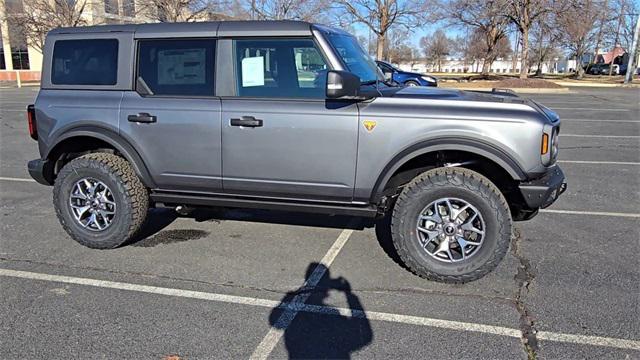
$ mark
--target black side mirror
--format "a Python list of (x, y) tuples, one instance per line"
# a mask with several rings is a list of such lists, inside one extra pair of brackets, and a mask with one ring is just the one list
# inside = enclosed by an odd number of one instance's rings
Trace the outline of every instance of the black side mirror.
[(361, 85), (360, 78), (356, 75), (346, 71), (331, 70), (327, 72), (326, 93), (326, 97), (330, 99), (349, 98), (359, 98), (359, 90)]

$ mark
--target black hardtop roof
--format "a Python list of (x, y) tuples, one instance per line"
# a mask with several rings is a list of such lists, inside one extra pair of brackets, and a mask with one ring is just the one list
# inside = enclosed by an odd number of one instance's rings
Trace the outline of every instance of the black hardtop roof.
[(129, 24), (115, 25), (103, 25), (80, 27), (57, 28), (50, 31), (48, 35), (63, 34), (81, 34), (118, 32), (125, 33), (133, 33), (136, 38), (157, 37), (184, 37), (213, 36), (217, 37), (236, 36), (310, 36), (313, 28), (325, 32), (346, 33), (341, 30), (321, 25), (301, 21), (281, 20), (279, 21), (236, 21), (202, 22), (162, 23)]

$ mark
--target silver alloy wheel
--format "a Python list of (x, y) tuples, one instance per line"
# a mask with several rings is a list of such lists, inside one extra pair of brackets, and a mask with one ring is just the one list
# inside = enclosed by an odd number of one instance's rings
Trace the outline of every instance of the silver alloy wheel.
[(102, 182), (92, 178), (83, 178), (75, 183), (70, 194), (69, 203), (73, 215), (76, 220), (82, 227), (92, 231), (102, 231), (109, 227), (112, 223), (116, 213), (116, 204), (112, 191)]
[(484, 240), (486, 228), (482, 215), (475, 207), (464, 200), (456, 198), (442, 198), (432, 202), (423, 209), (418, 216), (417, 223), (417, 232), (419, 243), (428, 255), (439, 261), (450, 263), (467, 260), (478, 252)]
[(419, 86), (418, 84), (412, 81), (408, 81), (410, 82), (407, 82), (407, 86), (411, 87), (415, 87)]

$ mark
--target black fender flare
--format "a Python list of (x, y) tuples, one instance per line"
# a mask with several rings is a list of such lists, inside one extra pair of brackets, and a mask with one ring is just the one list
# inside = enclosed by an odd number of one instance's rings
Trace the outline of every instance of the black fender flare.
[(384, 167), (377, 180), (370, 197), (371, 203), (377, 203), (382, 199), (384, 187), (391, 177), (399, 168), (407, 162), (416, 157), (427, 153), (450, 150), (463, 151), (475, 154), (486, 158), (494, 162), (504, 169), (514, 180), (525, 180), (527, 177), (525, 172), (511, 156), (502, 150), (491, 144), (480, 140), (460, 137), (443, 137), (441, 138), (421, 141), (406, 148), (393, 157), (391, 161)]
[(145, 186), (156, 189), (156, 185), (152, 177), (140, 155), (130, 143), (114, 131), (109, 129), (97, 126), (90, 126), (84, 125), (68, 129), (58, 136), (56, 140), (43, 157), (47, 160), (56, 149), (58, 145), (70, 138), (82, 136), (96, 138), (109, 144), (125, 157), (133, 167), (136, 173), (140, 178)]

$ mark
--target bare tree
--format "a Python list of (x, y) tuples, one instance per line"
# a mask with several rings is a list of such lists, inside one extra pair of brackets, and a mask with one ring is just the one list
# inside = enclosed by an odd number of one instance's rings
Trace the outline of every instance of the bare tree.
[(388, 60), (393, 63), (397, 63), (398, 64), (408, 62), (412, 62), (414, 57), (413, 48), (406, 42), (409, 37), (408, 31), (400, 29), (395, 29), (389, 33), (388, 38), (387, 47), (386, 51), (388, 55)]
[(30, 46), (41, 52), (44, 46), (45, 37), (48, 31), (58, 27), (74, 27), (86, 25), (86, 21), (83, 16), (90, 11), (91, 4), (89, 0), (30, 0), (24, 2), (21, 8), (7, 8), (7, 20), (15, 33), (20, 34), (27, 43)]
[(431, 63), (437, 66), (437, 72), (441, 72), (442, 61), (451, 53), (451, 48), (453, 47), (453, 43), (451, 39), (447, 37), (444, 31), (438, 28), (432, 35), (426, 36), (421, 38), (420, 43), (426, 57)]
[(448, 17), (451, 23), (456, 25), (468, 27), (472, 28), (474, 41), (480, 42), (469, 48), (477, 55), (481, 52), (483, 52), (481, 59), (484, 59), (482, 70), (482, 74), (488, 74), (491, 65), (498, 56), (498, 46), (507, 36), (507, 32), (508, 20), (503, 16), (504, 4), (502, 0), (471, 1), (467, 0), (452, 0), (450, 4)]
[(137, 15), (141, 15), (152, 21), (169, 22), (185, 22), (201, 20), (209, 20), (218, 19), (218, 17), (223, 11), (222, 7), (223, 3), (211, 0), (141, 0), (137, 3), (138, 7), (136, 10)]
[(503, 15), (513, 23), (521, 34), (521, 43), (522, 47), (521, 58), (521, 69), (520, 78), (527, 78), (529, 69), (528, 63), (529, 41), (530, 30), (538, 18), (551, 11), (551, 3), (547, 0), (503, 0)]
[(593, 26), (596, 22), (598, 18), (600, 9), (598, 2), (591, 0), (565, 0), (558, 10), (557, 15), (558, 30), (562, 33), (561, 39), (563, 46), (571, 52), (576, 58), (576, 77), (580, 79), (584, 74), (584, 70), (582, 64), (582, 60), (584, 56), (589, 50), (596, 37), (596, 28)]
[(561, 32), (556, 30), (556, 24), (555, 13), (549, 12), (538, 18), (533, 27), (532, 26), (531, 49), (529, 60), (529, 64), (537, 63), (536, 75), (539, 76), (542, 74), (542, 68), (543, 64), (551, 59), (560, 55), (559, 44)]
[(307, 21), (322, 22), (322, 18), (326, 12), (328, 4), (327, 0), (246, 0), (252, 19), (263, 20), (283, 20), (287, 19)]
[(620, 21), (619, 36), (619, 41), (621, 46), (631, 53), (635, 23), (637, 20), (640, 13), (640, 9), (638, 3), (631, 0), (617, 0), (613, 2), (612, 9), (613, 13), (618, 15)]
[(388, 32), (394, 27), (402, 27), (406, 29), (410, 29), (418, 26), (425, 20), (425, 15), (430, 5), (430, 1), (421, 0), (333, 0), (339, 9), (336, 10), (346, 12), (353, 21), (364, 24), (377, 36), (376, 57), (381, 60), (387, 60), (388, 56), (385, 51)]

